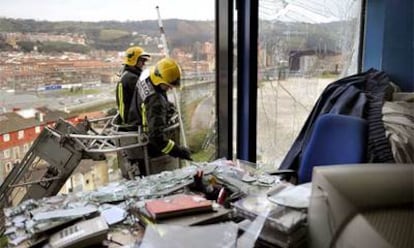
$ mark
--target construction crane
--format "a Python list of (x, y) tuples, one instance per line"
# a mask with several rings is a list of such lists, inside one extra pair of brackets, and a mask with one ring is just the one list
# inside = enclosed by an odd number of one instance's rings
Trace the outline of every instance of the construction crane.
[(156, 6), (157, 15), (158, 19), (158, 23), (160, 30), (161, 36), (161, 40), (163, 44), (164, 55), (167, 57), (169, 57), (169, 51), (165, 34), (160, 13), (159, 6)]

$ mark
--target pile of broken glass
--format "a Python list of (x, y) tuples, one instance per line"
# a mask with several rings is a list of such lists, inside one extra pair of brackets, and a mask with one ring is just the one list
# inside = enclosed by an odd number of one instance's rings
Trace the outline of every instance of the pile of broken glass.
[[(55, 239), (63, 240), (63, 236), (70, 240), (74, 234), (72, 230), (58, 233), (81, 220), (89, 220), (99, 217), (100, 219), (90, 225), (94, 226), (95, 234), (116, 227), (123, 226), (130, 230), (129, 226), (135, 226), (139, 221), (131, 212), (131, 208), (143, 206), (146, 200), (165, 196), (184, 189), (194, 181), (194, 176), (198, 170), (203, 170), (204, 175), (213, 174), (218, 177), (242, 179), (243, 173), (233, 166), (228, 166), (228, 162), (224, 159), (219, 159), (212, 162), (192, 163), (185, 167), (171, 171), (164, 171), (160, 173), (143, 177), (138, 177), (134, 180), (123, 180), (111, 183), (94, 191), (63, 194), (35, 200), (31, 199), (25, 201), (14, 207), (4, 208), (6, 230), (4, 234), (8, 239), (9, 247), (29, 247), (49, 240), (49, 245), (54, 235), (61, 235)], [(96, 226), (99, 221), (104, 222), (104, 226), (99, 229)], [(257, 178), (257, 182), (263, 183), (263, 176)], [(94, 232), (87, 235), (93, 236)], [(270, 178), (272, 183), (275, 179)], [(86, 230), (92, 232), (94, 230)]]

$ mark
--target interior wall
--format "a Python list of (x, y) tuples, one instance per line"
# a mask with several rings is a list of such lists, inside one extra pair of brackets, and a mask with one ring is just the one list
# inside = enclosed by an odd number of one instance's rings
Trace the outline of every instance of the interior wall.
[(395, 0), (391, 1), (385, 0), (366, 0), (366, 13), (365, 38), (363, 56), (363, 69), (375, 68), (384, 71), (389, 75), (391, 80), (401, 87), (402, 91), (409, 92), (414, 92), (414, 20), (413, 16), (414, 5), (414, 1), (410, 0)]

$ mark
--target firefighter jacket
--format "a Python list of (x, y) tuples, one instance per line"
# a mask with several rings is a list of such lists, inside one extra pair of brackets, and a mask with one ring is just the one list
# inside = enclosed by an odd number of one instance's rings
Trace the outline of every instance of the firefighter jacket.
[(136, 84), (141, 74), (142, 70), (137, 67), (133, 67), (125, 65), (116, 88), (116, 100), (118, 111), (122, 121), (122, 124), (126, 124), (129, 123), (128, 116), (129, 110), (135, 89)]
[(149, 139), (148, 152), (151, 157), (157, 157), (166, 154), (174, 156), (171, 152), (173, 150), (179, 149), (179, 147), (164, 131), (169, 125), (169, 120), (175, 109), (174, 105), (170, 102), (168, 100), (166, 92), (158, 86), (153, 85), (150, 79), (148, 70), (145, 70), (142, 74), (136, 85), (130, 108), (128, 117), (130, 124), (134, 125), (141, 126), (142, 130), (148, 134)]

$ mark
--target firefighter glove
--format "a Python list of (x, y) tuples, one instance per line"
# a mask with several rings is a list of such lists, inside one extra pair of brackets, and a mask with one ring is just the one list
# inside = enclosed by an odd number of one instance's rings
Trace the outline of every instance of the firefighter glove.
[(185, 147), (181, 147), (176, 145), (171, 151), (169, 154), (170, 155), (174, 157), (179, 157), (177, 158), (185, 159), (191, 161), (192, 161), (191, 154), (191, 152), (189, 148)]

